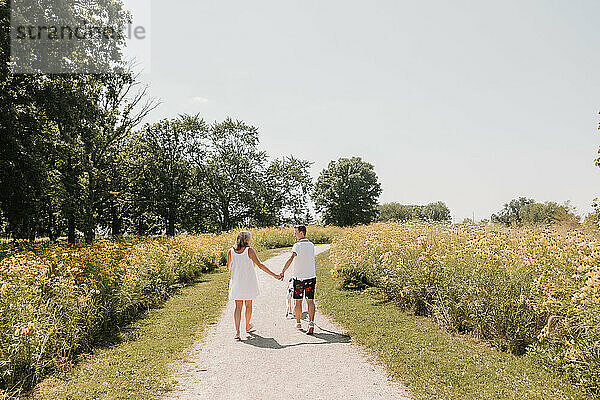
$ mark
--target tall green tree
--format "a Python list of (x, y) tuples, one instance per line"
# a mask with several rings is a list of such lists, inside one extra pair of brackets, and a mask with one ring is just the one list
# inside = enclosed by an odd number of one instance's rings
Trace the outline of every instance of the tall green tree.
[(310, 213), (308, 206), (309, 202), (309, 196), (312, 190), (312, 183), (309, 171), (311, 162), (290, 156), (273, 160), (263, 173), (263, 177), (260, 181), (258, 196), (254, 196), (254, 207), (253, 225), (260, 226), (267, 226), (287, 224), (307, 224)]
[(377, 213), (376, 207), (378, 198), (382, 190), (372, 164), (362, 161), (360, 157), (342, 158), (336, 161), (331, 161), (326, 169), (322, 171), (316, 183), (313, 198), (317, 212), (322, 213), (323, 223), (341, 226), (347, 226), (370, 223), (375, 220)]
[(423, 219), (423, 205), (406, 205), (395, 202), (387, 203), (377, 206), (378, 215), (377, 220), (382, 222), (393, 221), (407, 221), (415, 219)]
[(194, 154), (196, 177), (196, 187), (204, 188), (196, 194), (203, 200), (194, 204), (201, 204), (204, 209), (195, 212), (204, 212), (203, 226), (212, 225), (219, 230), (228, 230), (242, 225), (251, 226), (277, 225), (305, 220), (308, 212), (308, 196), (312, 187), (309, 172), (310, 163), (291, 156), (269, 161), (266, 153), (258, 148), (259, 140), (258, 129), (241, 121), (228, 118), (222, 122), (215, 122), (208, 128), (206, 137), (195, 143)]
[[(34, 237), (39, 233), (55, 238), (65, 225), (69, 242), (74, 242), (77, 228), (83, 230), (87, 242), (92, 241), (103, 203), (109, 198), (104, 180), (110, 166), (116, 143), (131, 130), (147, 112), (141, 99), (145, 97), (145, 91), (134, 93), (135, 80), (122, 61), (121, 56), (124, 38), (113, 41), (99, 39), (72, 42), (67, 55), (64, 46), (49, 46), (43, 49), (54, 55), (54, 59), (35, 56), (37, 49), (22, 42), (18, 52), (13, 52), (20, 66), (30, 63), (31, 74), (9, 74), (11, 2), (0, 1), (0, 47), (0, 124), (2, 156), (0, 163), (0, 186), (7, 189), (0, 197), (0, 206), (13, 237)], [(122, 0), (96, 0), (76, 7), (64, 2), (44, 3), (19, 2), (13, 11), (22, 24), (33, 15), (43, 15), (49, 25), (63, 26), (88, 25), (124, 27), (132, 18), (124, 9)], [(92, 69), (103, 72), (94, 74), (78, 73), (51, 74), (46, 71), (69, 72), (69, 65), (78, 71)], [(46, 64), (35, 64), (41, 59), (47, 60)]]
[[(135, 177), (131, 188), (133, 201), (138, 207), (134, 217), (142, 223), (145, 216), (150, 218), (153, 214), (161, 217), (167, 235), (173, 236), (180, 221), (184, 219), (187, 207), (190, 202), (189, 194), (193, 179), (193, 171), (191, 161), (194, 143), (206, 135), (206, 127), (204, 121), (196, 117), (182, 116), (173, 120), (165, 119), (153, 124), (147, 124), (136, 135), (131, 144), (132, 148), (131, 152), (133, 169), (132, 173)], [(142, 225), (141, 229), (147, 229)]]
[[(90, 117), (93, 125), (89, 135), (84, 136), (85, 164), (84, 183), (85, 187), (84, 196), (82, 200), (83, 229), (86, 242), (91, 242), (94, 237), (96, 227), (100, 219), (107, 217), (104, 212), (109, 202), (115, 198), (111, 193), (119, 190), (119, 178), (114, 172), (119, 170), (117, 163), (120, 146), (124, 144), (124, 139), (130, 135), (132, 131), (157, 104), (155, 100), (147, 97), (147, 86), (142, 85), (137, 81), (135, 75), (130, 71), (126, 73), (110, 73), (95, 76), (96, 82), (93, 97), (93, 111)], [(121, 218), (117, 209), (110, 213), (111, 218)], [(110, 224), (114, 228), (118, 227), (118, 220)], [(117, 235), (121, 232), (112, 232)]]
[(196, 143), (194, 155), (195, 165), (197, 169), (197, 182), (206, 188), (207, 199), (213, 211), (216, 222), (221, 230), (228, 230), (250, 220), (255, 214), (256, 198), (261, 191), (261, 180), (267, 156), (264, 151), (259, 150), (258, 145), (259, 141), (258, 128), (227, 117), (225, 121), (212, 124), (208, 129), (206, 139)]

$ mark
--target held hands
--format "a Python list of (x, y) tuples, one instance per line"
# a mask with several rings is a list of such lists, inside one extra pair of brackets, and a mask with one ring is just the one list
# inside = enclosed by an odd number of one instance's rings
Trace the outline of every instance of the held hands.
[(281, 281), (282, 279), (283, 281), (283, 274), (277, 274), (273, 273), (273, 277), (276, 279)]

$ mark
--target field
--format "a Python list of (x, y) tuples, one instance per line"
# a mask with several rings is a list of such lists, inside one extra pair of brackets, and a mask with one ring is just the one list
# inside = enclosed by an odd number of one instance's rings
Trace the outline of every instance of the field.
[[(330, 258), (332, 275), (340, 288), (376, 292), (399, 308), (415, 315), (428, 317), (449, 332), (469, 335), (484, 341), (494, 348), (535, 361), (539, 367), (568, 378), (576, 388), (597, 396), (600, 392), (600, 242), (595, 234), (583, 230), (544, 228), (507, 228), (487, 225), (403, 224), (387, 223), (349, 228), (309, 227), (309, 237), (316, 243), (332, 243)], [(99, 240), (88, 246), (46, 245), (33, 251), (11, 251), (0, 263), (0, 387), (5, 395), (15, 395), (31, 387), (53, 371), (68, 370), (77, 358), (150, 309), (162, 305), (178, 288), (195, 282), (199, 277), (224, 263), (226, 250), (233, 243), (236, 231), (215, 235), (182, 236), (156, 239)], [(290, 228), (262, 228), (253, 230), (253, 246), (259, 250), (291, 246), (294, 242)]]
[(440, 325), (451, 332), (468, 333), (486, 341), (496, 348), (518, 354), (535, 355), (543, 366), (567, 375), (575, 385), (596, 395), (600, 394), (600, 242), (594, 236), (579, 230), (558, 230), (550, 228), (530, 228), (512, 229), (481, 225), (392, 224), (375, 224), (348, 229), (333, 242), (331, 250), (332, 273), (342, 287), (353, 289), (377, 288), (402, 308), (418, 315), (430, 316)]

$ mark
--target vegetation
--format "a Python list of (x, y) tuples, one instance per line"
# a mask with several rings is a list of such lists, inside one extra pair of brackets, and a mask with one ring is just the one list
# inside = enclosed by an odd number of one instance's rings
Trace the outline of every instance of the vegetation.
[(555, 222), (577, 222), (579, 218), (575, 215), (574, 210), (568, 202), (563, 205), (553, 202), (539, 203), (532, 199), (522, 197), (512, 200), (504, 205), (503, 209), (497, 214), (493, 214), (491, 217), (492, 222), (500, 223), (508, 226), (517, 224), (538, 225), (547, 224)]
[[(7, 198), (1, 215), (6, 216), (5, 232), (15, 238), (24, 237), (33, 240), (38, 234), (46, 234), (53, 240), (66, 232), (70, 243), (75, 243), (77, 226), (83, 230), (86, 242), (90, 243), (98, 230), (116, 236), (125, 234), (144, 235), (165, 233), (171, 237), (177, 232), (217, 232), (243, 225), (266, 226), (307, 222), (309, 215), (306, 201), (312, 187), (308, 170), (310, 163), (290, 156), (268, 162), (266, 154), (258, 149), (258, 132), (256, 128), (230, 119), (209, 126), (197, 116), (184, 116), (178, 118), (145, 125), (140, 131), (120, 136), (118, 140), (107, 143), (106, 160), (98, 161), (101, 153), (93, 146), (83, 146), (94, 154), (94, 158), (68, 144), (69, 151), (77, 151), (77, 155), (53, 165), (45, 163), (48, 153), (44, 151), (31, 156), (40, 160), (40, 175), (44, 182), (35, 183), (24, 178), (27, 186), (40, 184), (45, 190), (44, 195), (32, 201), (32, 207), (39, 203), (58, 206), (42, 212), (39, 219), (29, 213), (33, 211), (13, 197)], [(87, 171), (83, 169), (65, 172), (55, 166), (62, 165), (67, 169), (81, 164), (81, 157), (93, 159), (103, 168)], [(67, 177), (78, 185), (67, 187), (64, 181)], [(54, 139), (46, 137), (49, 146), (55, 146)], [(17, 205), (21, 206), (16, 214), (11, 211)], [(0, 185), (8, 185), (9, 181), (2, 181)]]
[(440, 325), (452, 332), (469, 333), (490, 343), (496, 348), (517, 354), (534, 353), (544, 364), (565, 374), (577, 385), (599, 395), (600, 383), (600, 267), (600, 241), (584, 232), (577, 230), (560, 231), (547, 228), (527, 228), (513, 229), (481, 225), (405, 224), (378, 224), (348, 229), (333, 242), (331, 253), (335, 276), (343, 287), (352, 288), (378, 287), (388, 297), (404, 309), (434, 318)]
[(375, 220), (377, 213), (376, 207), (378, 198), (381, 193), (381, 186), (374, 171), (373, 165), (363, 161), (358, 156), (350, 159), (344, 158), (330, 162), (327, 168), (322, 171), (317, 181), (313, 196), (316, 210), (322, 214), (323, 222), (328, 225), (347, 226), (369, 223)]
[[(146, 89), (136, 81), (136, 77), (121, 58), (122, 40), (115, 42), (113, 47), (100, 40), (87, 40), (81, 46), (73, 48), (73, 54), (57, 57), (59, 64), (46, 67), (68, 73), (69, 59), (75, 67), (114, 68), (114, 73), (79, 74), (75, 73), (52, 74), (40, 73), (39, 66), (33, 65), (40, 58), (33, 55), (35, 49), (19, 54), (19, 65), (31, 62), (29, 74), (11, 74), (9, 69), (10, 55), (10, 6), (18, 8), (14, 14), (25, 17), (17, 11), (28, 6), (17, 2), (0, 1), (0, 109), (0, 226), (7, 236), (33, 240), (38, 236), (45, 236), (53, 240), (61, 234), (67, 234), (70, 242), (74, 242), (78, 227), (89, 243), (93, 238), (99, 212), (109, 200), (111, 187), (110, 175), (117, 165), (116, 151), (138, 123), (156, 106), (156, 102), (146, 97)], [(83, 20), (92, 25), (101, 23), (124, 27), (130, 19), (119, 0), (102, 0), (95, 4), (96, 13), (89, 13), (82, 7), (73, 7), (63, 2), (46, 2), (42, 11), (56, 18), (57, 26), (73, 26), (72, 22)]]
[(355, 342), (363, 346), (385, 366), (391, 378), (408, 386), (411, 398), (427, 400), (436, 399), (490, 400), (507, 399), (585, 399), (585, 394), (573, 388), (568, 381), (542, 369), (533, 357), (525, 356), (521, 357), (491, 349), (469, 335), (452, 335), (441, 329), (430, 319), (409, 314), (401, 310), (396, 303), (388, 300), (374, 288), (364, 291), (354, 291), (340, 290), (337, 281), (332, 278), (331, 272), (332, 264), (326, 252), (318, 256), (317, 275), (318, 282), (316, 296), (320, 310), (330, 316), (344, 327)]
[[(218, 235), (178, 236), (174, 238), (97, 241), (93, 245), (71, 246), (54, 245), (36, 254), (32, 252), (18, 253), (0, 260), (0, 389), (15, 394), (31, 386), (50, 371), (59, 369), (96, 344), (145, 311), (162, 303), (179, 287), (195, 280), (203, 273), (211, 271), (225, 262), (226, 249), (233, 244), (237, 232), (233, 231)], [(253, 247), (261, 249), (293, 245), (294, 241), (290, 228), (253, 229)], [(328, 242), (337, 234), (336, 228), (322, 228), (309, 226), (307, 236), (317, 243)]]
[(164, 228), (167, 235), (175, 235), (176, 228), (189, 232), (217, 232), (243, 225), (258, 226), (270, 226), (306, 222), (308, 213), (307, 198), (312, 186), (308, 170), (310, 163), (289, 156), (267, 163), (267, 155), (258, 149), (258, 128), (230, 119), (209, 125), (197, 116), (182, 116), (173, 120), (163, 120), (154, 124), (148, 124), (134, 136), (126, 148), (127, 153), (124, 157), (132, 168), (124, 174), (130, 177), (127, 184), (121, 187), (114, 201), (120, 205), (118, 216), (127, 230), (137, 234), (160, 233)]
[(204, 334), (209, 324), (216, 322), (221, 315), (222, 308), (226, 301), (229, 276), (222, 267), (211, 273), (205, 274), (192, 285), (184, 288), (166, 302), (164, 306), (144, 313), (143, 317), (106, 340), (101, 346), (94, 349), (93, 354), (82, 354), (78, 363), (73, 367), (56, 372), (37, 385), (29, 398), (34, 399), (64, 400), (73, 399), (160, 399), (172, 388), (169, 378), (172, 373), (172, 366), (181, 360), (190, 346)]
[(443, 202), (439, 201), (425, 205), (403, 205), (395, 202), (382, 204), (377, 207), (379, 222), (404, 222), (412, 220), (433, 221), (451, 221), (451, 213), (449, 208)]

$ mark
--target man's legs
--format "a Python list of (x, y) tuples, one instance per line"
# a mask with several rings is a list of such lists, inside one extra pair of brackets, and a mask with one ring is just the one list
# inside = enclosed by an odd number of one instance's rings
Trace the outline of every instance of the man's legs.
[(310, 321), (314, 321), (315, 311), (315, 304), (313, 299), (306, 299), (308, 306), (308, 311), (309, 319)]
[(311, 279), (306, 281), (305, 288), (306, 299), (308, 306), (309, 323), (308, 325), (307, 334), (314, 334), (314, 327), (315, 307), (314, 298), (315, 292), (316, 278)]
[(302, 299), (295, 299), (295, 311), (296, 323), (299, 324), (301, 323), (302, 307)]
[(294, 313), (296, 320), (296, 325), (299, 329), (301, 323), (302, 307), (303, 296), (304, 288), (304, 282), (296, 279), (294, 279), (293, 284), (294, 288), (293, 289), (293, 297), (295, 302)]

